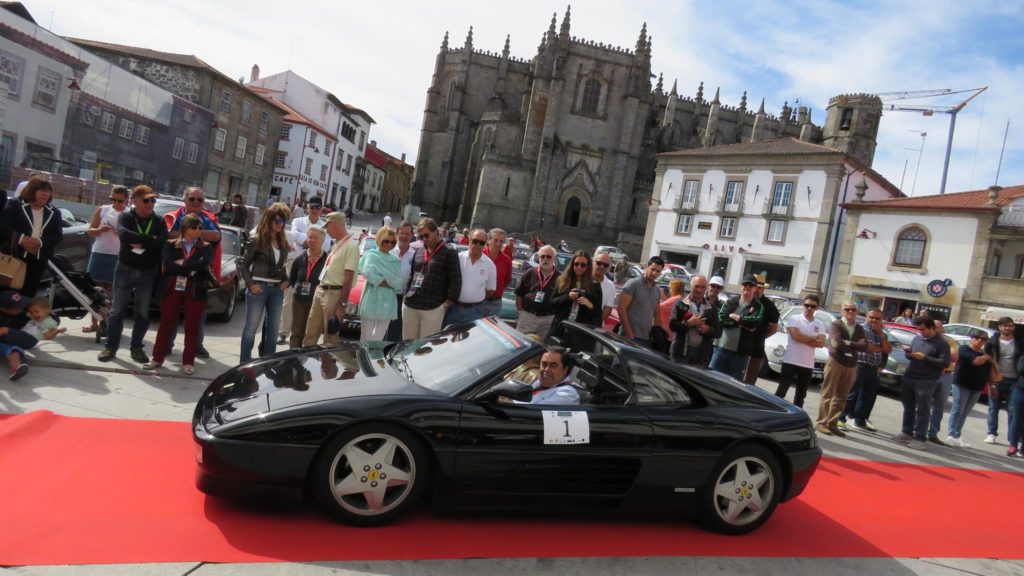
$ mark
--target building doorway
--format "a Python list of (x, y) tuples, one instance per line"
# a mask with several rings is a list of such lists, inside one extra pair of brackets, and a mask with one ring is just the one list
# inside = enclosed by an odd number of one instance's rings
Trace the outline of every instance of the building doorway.
[(711, 272), (711, 276), (719, 276), (728, 282), (728, 270), (730, 259), (726, 256), (717, 256), (712, 260)]
[(582, 210), (582, 206), (579, 198), (575, 196), (571, 196), (568, 200), (566, 204), (565, 214), (563, 220), (564, 225), (572, 227), (578, 227), (580, 223), (580, 218)]

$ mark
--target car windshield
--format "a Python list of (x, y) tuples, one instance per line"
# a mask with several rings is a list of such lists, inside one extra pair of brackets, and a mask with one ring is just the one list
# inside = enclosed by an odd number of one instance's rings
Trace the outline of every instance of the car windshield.
[(456, 393), (507, 361), (513, 355), (529, 347), (531, 343), (502, 322), (488, 319), (476, 320), (471, 326), (463, 325), (459, 328), (439, 333), (428, 339), (408, 341), (397, 346), (390, 352), (389, 360), (392, 365), (417, 385), (449, 395)]

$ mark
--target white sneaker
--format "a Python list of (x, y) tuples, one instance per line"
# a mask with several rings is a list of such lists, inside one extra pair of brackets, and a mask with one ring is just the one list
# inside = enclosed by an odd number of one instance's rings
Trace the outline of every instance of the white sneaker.
[(972, 446), (966, 441), (964, 441), (961, 437), (959, 440), (958, 438), (959, 444), (959, 446), (965, 448), (969, 448)]
[(854, 420), (849, 420), (846, 424), (846, 429), (853, 431), (863, 431), (864, 427), (857, 425)]
[(865, 420), (865, 424), (862, 428), (867, 431), (870, 432), (877, 432), (877, 428), (874, 427), (870, 420)]
[(985, 437), (984, 442), (988, 444), (996, 444), (996, 436), (993, 434), (989, 434)]
[(915, 439), (910, 441), (907, 445), (908, 448), (916, 450), (923, 451), (927, 449), (927, 443)]
[(962, 441), (959, 439), (951, 436), (947, 436), (944, 441), (945, 444), (949, 446), (962, 447)]

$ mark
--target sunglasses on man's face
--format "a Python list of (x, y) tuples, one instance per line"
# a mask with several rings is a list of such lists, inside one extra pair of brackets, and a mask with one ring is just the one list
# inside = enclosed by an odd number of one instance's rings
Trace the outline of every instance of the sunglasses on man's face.
[(156, 202), (156, 198), (154, 197), (149, 197), (145, 198), (142, 198), (141, 201), (144, 204), (152, 204)]
[(543, 255), (539, 255), (539, 259), (544, 260), (550, 260), (554, 258), (554, 256), (545, 254)]
[(483, 246), (484, 246), (488, 243), (484, 240), (474, 239), (470, 241), (472, 242), (472, 244)]
[(204, 198), (198, 197), (190, 197), (189, 196), (188, 201), (194, 203), (199, 203), (204, 201)]
[(421, 240), (426, 240), (432, 237), (430, 232), (426, 232), (424, 233), (419, 234), (418, 238)]
[(595, 261), (595, 265), (598, 267), (603, 268), (608, 268), (612, 265), (609, 263), (599, 261)]
[(843, 308), (843, 311), (846, 312), (856, 312), (858, 311), (857, 308)]
[(818, 305), (817, 304), (809, 303), (805, 303), (802, 305), (806, 308), (810, 309), (814, 309), (818, 308)]

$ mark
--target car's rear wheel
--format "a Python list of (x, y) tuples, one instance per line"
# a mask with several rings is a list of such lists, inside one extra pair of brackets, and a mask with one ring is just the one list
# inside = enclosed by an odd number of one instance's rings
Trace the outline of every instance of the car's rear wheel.
[(736, 447), (726, 452), (710, 478), (702, 497), (702, 520), (709, 529), (726, 534), (735, 535), (748, 533), (760, 527), (773, 513), (778, 503), (783, 487), (782, 473), (776, 457), (767, 449), (758, 445), (748, 444)]
[(401, 427), (382, 423), (360, 425), (344, 431), (332, 439), (323, 450), (314, 466), (312, 484), (314, 496), (324, 510), (345, 523), (363, 526), (375, 526), (389, 523), (409, 510), (416, 502), (422, 493), (428, 477), (428, 459), (419, 439)]

